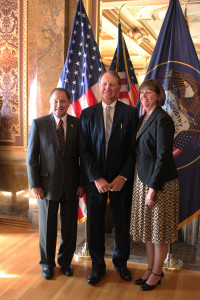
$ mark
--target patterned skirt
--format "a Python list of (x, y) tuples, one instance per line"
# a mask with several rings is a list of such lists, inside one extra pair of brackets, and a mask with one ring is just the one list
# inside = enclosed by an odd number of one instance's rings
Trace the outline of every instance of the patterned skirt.
[(145, 204), (145, 199), (149, 188), (140, 181), (136, 167), (134, 178), (134, 183), (132, 199), (131, 220), (130, 230), (130, 234), (133, 236), (133, 240), (137, 242), (144, 242), (150, 241), (155, 244), (166, 243), (172, 243), (178, 240), (178, 231), (177, 224), (178, 226), (179, 204), (179, 186), (178, 179), (172, 180), (165, 183), (163, 191), (158, 191), (154, 197), (156, 203), (154, 206), (150, 207)]

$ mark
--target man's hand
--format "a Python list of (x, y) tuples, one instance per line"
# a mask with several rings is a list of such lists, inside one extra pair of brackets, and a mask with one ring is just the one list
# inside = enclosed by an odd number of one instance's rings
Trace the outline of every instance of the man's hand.
[(149, 188), (149, 190), (146, 196), (146, 199), (145, 204), (149, 206), (152, 206), (157, 202), (153, 200), (156, 192), (156, 190), (152, 188)]
[(94, 181), (94, 182), (96, 186), (96, 189), (97, 187), (99, 193), (104, 193), (108, 191), (109, 191), (110, 187), (110, 185), (104, 178), (100, 178)]
[(122, 176), (118, 175), (110, 184), (110, 191), (121, 191), (121, 190), (123, 187), (126, 181)]
[(82, 198), (84, 194), (84, 187), (80, 186), (78, 186), (76, 195), (78, 199), (79, 198)]
[(44, 196), (44, 192), (42, 187), (36, 187), (38, 188), (33, 188), (32, 191), (33, 191), (33, 195), (35, 196), (37, 200), (43, 200)]

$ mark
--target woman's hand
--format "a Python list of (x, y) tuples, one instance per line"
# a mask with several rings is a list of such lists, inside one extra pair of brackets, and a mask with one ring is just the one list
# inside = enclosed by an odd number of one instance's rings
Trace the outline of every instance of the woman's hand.
[(156, 202), (155, 200), (154, 202), (154, 198), (156, 191), (156, 190), (152, 188), (149, 188), (149, 190), (146, 196), (146, 199), (145, 204), (149, 206), (153, 206)]

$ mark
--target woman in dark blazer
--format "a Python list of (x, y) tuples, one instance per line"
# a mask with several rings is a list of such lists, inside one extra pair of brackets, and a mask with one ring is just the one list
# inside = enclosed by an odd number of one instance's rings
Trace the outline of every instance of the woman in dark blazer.
[(150, 79), (143, 82), (139, 91), (139, 99), (147, 112), (141, 117), (138, 128), (136, 144), (136, 165), (133, 192), (130, 232), (134, 241), (146, 243), (148, 265), (147, 269), (141, 278), (137, 279), (134, 283), (141, 286), (141, 290), (145, 291), (153, 289), (161, 280), (164, 275), (162, 269), (168, 250), (169, 243), (175, 242), (178, 238), (178, 229), (177, 231), (178, 217), (179, 188), (177, 171), (173, 157), (173, 145), (175, 129), (173, 121), (169, 115), (161, 108), (165, 101), (165, 93), (161, 83), (155, 79)]

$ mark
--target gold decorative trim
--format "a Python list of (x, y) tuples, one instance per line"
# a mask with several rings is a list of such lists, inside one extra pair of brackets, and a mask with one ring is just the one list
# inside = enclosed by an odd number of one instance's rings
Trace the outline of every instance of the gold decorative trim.
[(23, 10), (24, 16), (23, 20), (24, 26), (23, 38), (24, 42), (23, 47), (23, 69), (24, 73), (23, 80), (24, 102), (24, 127), (24, 151), (28, 150), (27, 149), (28, 137), (28, 0), (24, 0)]
[(96, 38), (96, 42), (99, 48), (99, 44), (100, 28), (100, 0), (96, 0), (96, 34), (95, 32)]
[(93, 3), (90, 3), (93, 1), (89, 0), (86, 0), (84, 1), (85, 5), (85, 9), (88, 16), (89, 21), (92, 26), (92, 15)]
[[(22, 49), (21, 46), (21, 39), (20, 32), (19, 35), (19, 41), (18, 55), (19, 59), (18, 63), (19, 63), (18, 77), (19, 81), (18, 80), (19, 88), (18, 92), (19, 112), (19, 122), (20, 132), (24, 131), (23, 132), (23, 135), (20, 136), (23, 138), (23, 145), (17, 146), (12, 146), (0, 145), (0, 150), (19, 151), (26, 151), (27, 149), (28, 125), (27, 127), (28, 117), (28, 81), (27, 58), (28, 57), (27, 52), (27, 38), (28, 18), (27, 14), (28, 10), (28, 0), (19, 0), (18, 5), (19, 13), (19, 33), (22, 29), (23, 35), (22, 33), (23, 42)], [(21, 49), (23, 54), (23, 62), (21, 62)], [(23, 122), (21, 125), (21, 119), (23, 116)], [(23, 21), (20, 20), (23, 15)], [(23, 76), (23, 78), (21, 81), (21, 76)], [(22, 28), (20, 27), (23, 26)]]

